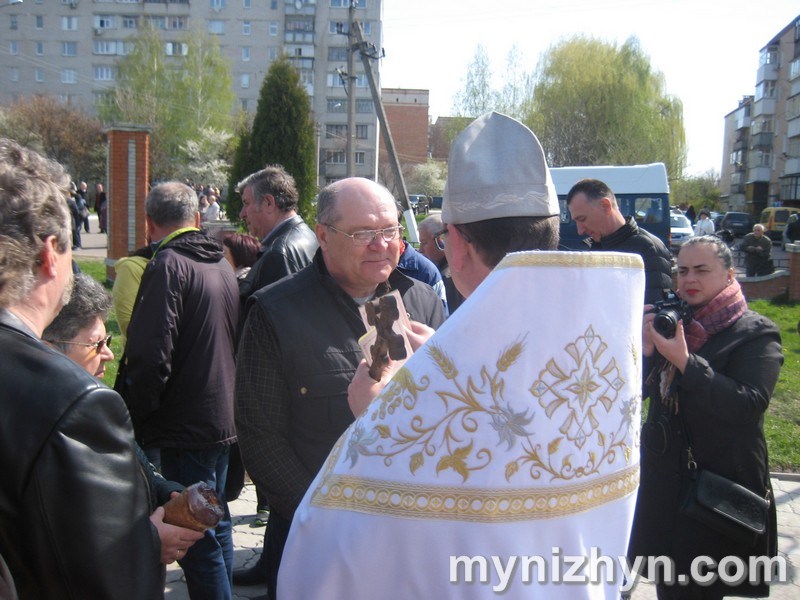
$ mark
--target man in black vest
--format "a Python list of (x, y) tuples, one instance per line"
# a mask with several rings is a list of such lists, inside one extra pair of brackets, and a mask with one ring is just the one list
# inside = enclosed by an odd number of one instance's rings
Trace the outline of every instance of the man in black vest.
[(435, 328), (444, 320), (442, 301), (431, 288), (395, 270), (402, 250), (402, 234), (396, 203), (388, 190), (368, 179), (350, 178), (333, 183), (321, 191), (317, 203), (317, 236), (320, 246), (311, 265), (293, 275), (256, 292), (251, 299), (239, 349), (235, 387), (236, 423), (243, 460), (256, 486), (266, 494), (271, 510), (265, 545), (269, 596), (274, 599), (278, 568), (295, 509), (339, 436), (354, 419), (347, 402), (347, 387), (363, 354), (357, 341), (366, 331), (357, 307), (368, 300), (398, 289), (410, 319)]

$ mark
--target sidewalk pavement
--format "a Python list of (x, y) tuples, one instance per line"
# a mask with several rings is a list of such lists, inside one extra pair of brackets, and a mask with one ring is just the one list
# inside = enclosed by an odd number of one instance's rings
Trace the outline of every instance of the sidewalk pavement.
[(105, 259), (107, 255), (108, 235), (100, 232), (97, 214), (93, 213), (89, 215), (90, 229), (90, 233), (86, 233), (85, 231), (81, 230), (81, 241), (82, 247), (73, 251), (73, 258), (77, 260), (85, 258), (100, 258)]
[[(770, 600), (797, 600), (800, 596), (800, 477), (793, 475), (773, 475), (772, 481), (778, 513), (779, 553), (787, 559), (787, 582), (772, 585)], [(238, 500), (229, 503), (233, 523), (234, 567), (252, 566), (260, 553), (263, 540), (264, 528), (249, 528), (256, 515), (256, 496), (254, 486), (248, 482)], [(177, 563), (172, 563), (167, 570), (166, 600), (190, 600), (183, 577), (183, 573)], [(266, 594), (266, 586), (235, 586), (233, 590), (233, 600), (244, 600)], [(630, 600), (656, 600), (655, 586), (643, 579), (634, 590)], [(487, 597), (493, 596), (489, 591)]]

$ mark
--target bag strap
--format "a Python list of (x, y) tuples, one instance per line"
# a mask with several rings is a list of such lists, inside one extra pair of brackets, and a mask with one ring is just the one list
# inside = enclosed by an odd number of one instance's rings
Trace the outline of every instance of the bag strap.
[(697, 471), (697, 464), (693, 457), (692, 448), (692, 443), (690, 434), (684, 418), (683, 412), (679, 409), (678, 414), (685, 442), (687, 453), (687, 471), (688, 469), (691, 475)]

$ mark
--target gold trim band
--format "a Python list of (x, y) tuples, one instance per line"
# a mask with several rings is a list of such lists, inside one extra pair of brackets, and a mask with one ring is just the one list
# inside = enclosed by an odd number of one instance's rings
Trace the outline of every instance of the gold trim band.
[(311, 502), (313, 506), (408, 518), (451, 520), (474, 522), (512, 522), (563, 517), (583, 512), (626, 496), (636, 491), (639, 481), (639, 464), (622, 471), (578, 484), (558, 487), (501, 489), (450, 487), (372, 480), (342, 475), (328, 475), (314, 493)]
[(643, 259), (637, 254), (612, 252), (572, 251), (527, 251), (507, 254), (495, 268), (495, 270), (514, 267), (564, 267), (605, 268), (630, 268), (644, 270)]

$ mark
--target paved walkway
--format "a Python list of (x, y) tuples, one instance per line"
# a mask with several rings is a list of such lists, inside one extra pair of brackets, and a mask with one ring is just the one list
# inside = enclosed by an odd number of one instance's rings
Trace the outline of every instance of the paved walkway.
[[(788, 559), (788, 582), (772, 586), (770, 600), (797, 600), (800, 596), (800, 477), (791, 475), (773, 477), (773, 485), (778, 511), (779, 547), (780, 554)], [(254, 486), (248, 483), (238, 500), (229, 503), (234, 525), (233, 538), (235, 549), (235, 568), (253, 565), (260, 552), (263, 540), (264, 529), (248, 527), (255, 517), (256, 509), (256, 498)], [(182, 571), (175, 562), (168, 567), (166, 593), (166, 600), (189, 600)], [(641, 581), (632, 595), (632, 600), (656, 600), (655, 586), (646, 581)], [(266, 586), (241, 587), (235, 586), (233, 600), (249, 599), (266, 593)]]

